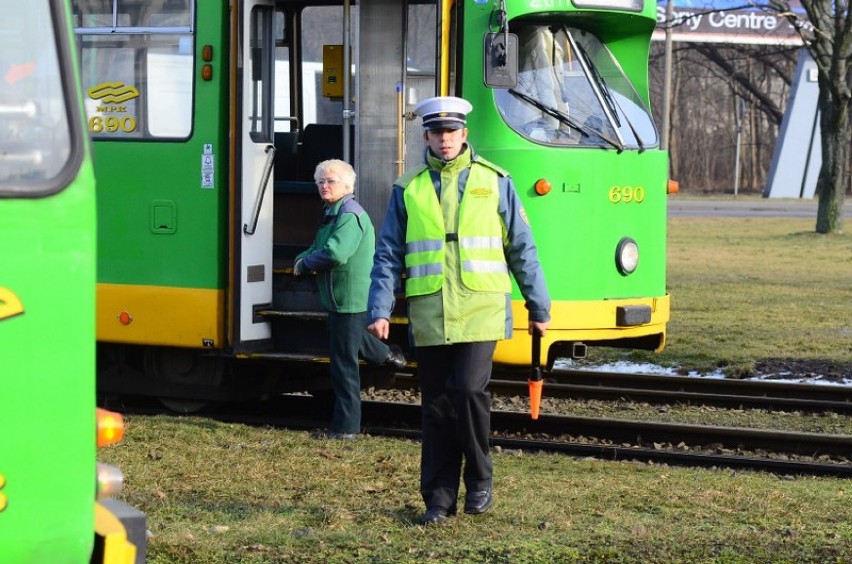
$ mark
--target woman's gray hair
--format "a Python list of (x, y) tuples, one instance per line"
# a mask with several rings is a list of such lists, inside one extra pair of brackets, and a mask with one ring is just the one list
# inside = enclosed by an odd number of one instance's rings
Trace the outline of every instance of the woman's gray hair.
[(343, 183), (346, 189), (346, 193), (354, 193), (355, 188), (356, 174), (352, 166), (347, 162), (337, 159), (331, 159), (320, 162), (316, 167), (313, 180), (317, 181), (329, 172), (333, 172), (339, 175), (340, 179)]

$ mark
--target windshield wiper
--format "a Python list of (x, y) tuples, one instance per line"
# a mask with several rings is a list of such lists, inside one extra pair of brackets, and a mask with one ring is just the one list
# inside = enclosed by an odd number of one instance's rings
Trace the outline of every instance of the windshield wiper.
[(526, 94), (520, 92), (514, 89), (509, 89), (508, 92), (514, 96), (532, 105), (541, 111), (580, 133), (584, 137), (588, 138), (592, 134), (611, 145), (612, 147), (620, 151), (624, 148), (606, 136), (603, 132), (592, 129), (576, 121), (567, 114), (557, 108), (548, 105)]
[(588, 54), (582, 45), (578, 43), (577, 48), (579, 52), (587, 64), (591, 75), (597, 85), (600, 92), (617, 126), (621, 127), (620, 120), (616, 109), (616, 105), (608, 86), (596, 65), (591, 60)]
[[(613, 97), (609, 87), (596, 65), (594, 65), (585, 49), (578, 43), (577, 48), (583, 59), (585, 60), (610, 112), (612, 118), (617, 126), (621, 128), (618, 109), (621, 109), (617, 102)], [(627, 123), (638, 145), (641, 153), (645, 149), (645, 145), (628, 116), (622, 111), (627, 121)]]

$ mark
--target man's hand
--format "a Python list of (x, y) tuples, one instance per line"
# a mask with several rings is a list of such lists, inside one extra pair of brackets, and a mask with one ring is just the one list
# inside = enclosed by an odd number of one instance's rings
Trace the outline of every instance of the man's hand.
[(528, 332), (532, 336), (536, 331), (540, 336), (544, 336), (549, 325), (549, 321), (547, 322), (543, 322), (529, 321)]
[(300, 259), (295, 262), (293, 269), (293, 272), (294, 276), (300, 276), (302, 273), (301, 264), (302, 266), (302, 260)]
[(372, 334), (380, 339), (385, 340), (389, 337), (389, 320), (385, 318), (379, 318), (367, 327), (368, 332)]

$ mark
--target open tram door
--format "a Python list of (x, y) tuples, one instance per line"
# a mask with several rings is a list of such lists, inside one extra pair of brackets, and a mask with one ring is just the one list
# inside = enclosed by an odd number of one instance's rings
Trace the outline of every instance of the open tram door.
[(268, 308), (272, 301), (273, 191), (271, 185), (275, 149), (273, 144), (274, 50), (273, 22), (274, 0), (241, 0), (232, 22), (235, 45), (232, 54), (232, 99), (237, 100), (232, 109), (232, 149), (235, 165), (232, 177), (232, 212), (231, 269), (229, 331), (234, 351), (238, 353), (261, 349), (271, 338), (270, 323), (257, 316), (258, 311)]

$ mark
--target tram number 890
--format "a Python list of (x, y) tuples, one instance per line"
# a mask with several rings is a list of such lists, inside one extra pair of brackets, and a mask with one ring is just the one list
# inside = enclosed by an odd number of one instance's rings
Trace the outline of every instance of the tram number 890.
[(90, 133), (114, 133), (120, 130), (121, 132), (130, 133), (136, 129), (137, 122), (134, 117), (128, 116), (119, 117), (113, 116), (109, 116), (105, 118), (101, 116), (93, 116), (88, 120), (88, 125)]
[(644, 187), (640, 186), (633, 187), (629, 186), (612, 186), (609, 191), (609, 201), (616, 204), (621, 203), (628, 203), (632, 202), (641, 203), (645, 198), (645, 191)]

